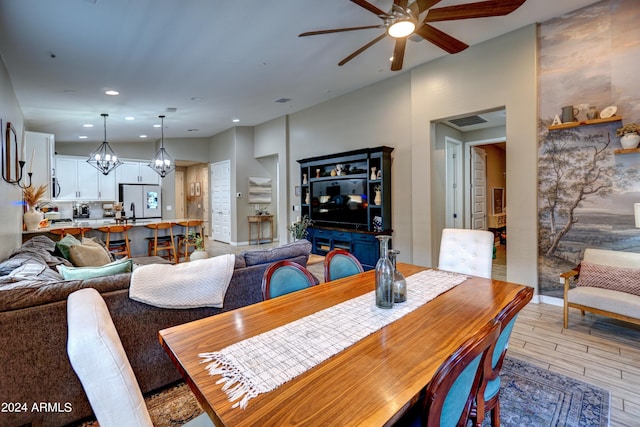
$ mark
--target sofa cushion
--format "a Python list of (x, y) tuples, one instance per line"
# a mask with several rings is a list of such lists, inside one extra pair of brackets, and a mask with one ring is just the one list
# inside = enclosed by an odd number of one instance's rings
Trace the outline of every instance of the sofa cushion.
[(98, 277), (107, 276), (123, 273), (128, 273), (132, 271), (132, 259), (121, 259), (99, 267), (69, 267), (62, 265), (57, 267), (60, 273), (65, 280), (85, 280)]
[(70, 246), (81, 244), (81, 242), (72, 235), (68, 234), (61, 239), (56, 243), (56, 248), (62, 255), (65, 259), (70, 260)]
[(600, 288), (582, 286), (570, 289), (568, 293), (568, 302), (610, 312), (615, 313), (633, 318), (638, 318), (638, 312), (640, 305), (640, 296), (612, 290)]
[(640, 296), (640, 268), (632, 268), (618, 267), (596, 264), (583, 261), (580, 268), (580, 274), (577, 285), (579, 287), (591, 287), (608, 289), (616, 291)]
[(24, 280), (53, 281), (57, 281), (62, 280), (62, 276), (57, 272), (45, 264), (35, 262), (27, 261), (12, 271), (8, 276), (17, 281)]
[(308, 256), (311, 250), (311, 243), (308, 241), (303, 239), (277, 247), (266, 249), (257, 249), (246, 251), (241, 254), (244, 258), (247, 267), (255, 265), (269, 263), (302, 255)]
[(93, 239), (83, 238), (81, 244), (72, 245), (69, 248), (70, 261), (77, 267), (94, 266), (102, 266), (108, 264), (113, 261), (106, 248), (101, 245)]

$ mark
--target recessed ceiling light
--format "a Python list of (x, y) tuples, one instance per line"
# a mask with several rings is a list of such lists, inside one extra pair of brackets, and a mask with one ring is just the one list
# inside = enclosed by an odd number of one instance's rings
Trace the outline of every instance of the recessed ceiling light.
[(91, 128), (95, 125), (91, 124), (83, 124), (83, 127), (87, 128)]
[(155, 128), (159, 128), (162, 126), (159, 124), (154, 124), (153, 127)]
[(131, 121), (135, 120), (135, 117), (132, 116), (128, 116), (124, 118), (126, 119), (124, 120)]
[(142, 138), (147, 138), (147, 135), (143, 134), (138, 137)]
[(280, 103), (286, 103), (292, 100), (288, 98), (281, 97), (273, 101), (273, 102)]
[(81, 139), (88, 139), (88, 136), (82, 135), (77, 138)]
[(197, 96), (195, 97), (190, 98), (190, 100), (194, 102), (198, 102), (203, 100), (203, 97)]
[(77, 92), (76, 90), (66, 89), (62, 92), (70, 94), (74, 93), (78, 93)]
[(106, 90), (105, 93), (107, 95), (114, 96), (119, 95), (119, 92), (115, 90)]
[(240, 119), (235, 118), (231, 121), (235, 123), (241, 122), (240, 121)]
[(200, 130), (196, 128), (190, 128), (192, 129), (187, 129), (188, 132), (196, 132)]

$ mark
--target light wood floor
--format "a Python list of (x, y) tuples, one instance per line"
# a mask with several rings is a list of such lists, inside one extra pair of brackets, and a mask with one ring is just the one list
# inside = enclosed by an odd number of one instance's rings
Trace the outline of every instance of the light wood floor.
[[(570, 318), (569, 329), (562, 329), (562, 307), (546, 304), (538, 304), (530, 303), (520, 314), (514, 328), (510, 342), (508, 354), (544, 368), (605, 388), (611, 392), (611, 427), (634, 427), (640, 425), (640, 365), (640, 327), (587, 313), (583, 318), (578, 310), (570, 310)], [(207, 251), (212, 255), (227, 253), (237, 253), (256, 246), (233, 247), (229, 245), (207, 241)], [(497, 257), (494, 263), (493, 278), (504, 280), (506, 272), (503, 248), (498, 247)], [(323, 263), (309, 265), (308, 269), (322, 281), (323, 275)], [(263, 247), (279, 245), (275, 243)]]

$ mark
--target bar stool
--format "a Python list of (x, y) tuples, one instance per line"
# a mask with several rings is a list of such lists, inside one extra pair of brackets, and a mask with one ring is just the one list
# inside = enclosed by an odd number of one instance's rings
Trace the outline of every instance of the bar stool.
[(190, 239), (190, 233), (196, 237), (204, 237), (202, 228), (203, 220), (187, 220), (178, 222), (176, 223), (184, 228), (184, 234), (180, 234), (178, 237), (178, 253), (177, 258), (179, 259), (183, 256), (186, 262), (189, 256), (189, 248), (191, 247), (195, 248), (196, 245), (194, 239)]
[(91, 228), (75, 227), (66, 227), (68, 228), (54, 229), (48, 231), (52, 234), (60, 236), (60, 239), (67, 235), (79, 236), (81, 239), (85, 237), (84, 233), (91, 230)]
[[(146, 238), (148, 242), (148, 256), (158, 256), (158, 251), (166, 251), (167, 254), (161, 257), (171, 261), (172, 260), (177, 258), (177, 254), (174, 243), (174, 237), (172, 229), (175, 223), (167, 222), (162, 222), (160, 223), (148, 224), (144, 227), (154, 230), (154, 236)], [(158, 230), (166, 230), (169, 229), (169, 234), (162, 235), (158, 236)]]
[[(132, 225), (110, 225), (108, 226), (98, 227), (97, 229), (102, 232), (106, 233), (106, 246), (111, 253), (116, 257), (120, 255), (124, 256), (131, 257), (128, 234), (128, 230), (132, 228)], [(112, 240), (112, 234), (122, 234), (123, 239)]]

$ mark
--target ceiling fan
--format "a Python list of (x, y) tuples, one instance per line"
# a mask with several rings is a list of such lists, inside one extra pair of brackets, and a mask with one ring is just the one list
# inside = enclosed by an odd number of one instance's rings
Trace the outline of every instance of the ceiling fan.
[[(414, 33), (451, 54), (459, 52), (465, 49), (469, 46), (461, 41), (428, 24), (429, 22), (446, 21), (507, 15), (522, 5), (527, 0), (490, 0), (437, 8), (432, 8), (443, 0), (395, 0), (389, 12), (385, 12), (374, 5), (364, 0), (350, 0), (354, 3), (379, 17), (384, 22), (378, 25), (373, 25), (313, 31), (302, 33), (299, 37), (378, 28), (384, 28), (385, 32), (340, 61), (337, 65), (342, 66), (381, 40), (388, 36), (396, 38), (391, 67), (391, 71), (397, 71), (402, 69), (406, 43), (408, 37)], [(419, 16), (426, 12), (421, 21)]]

